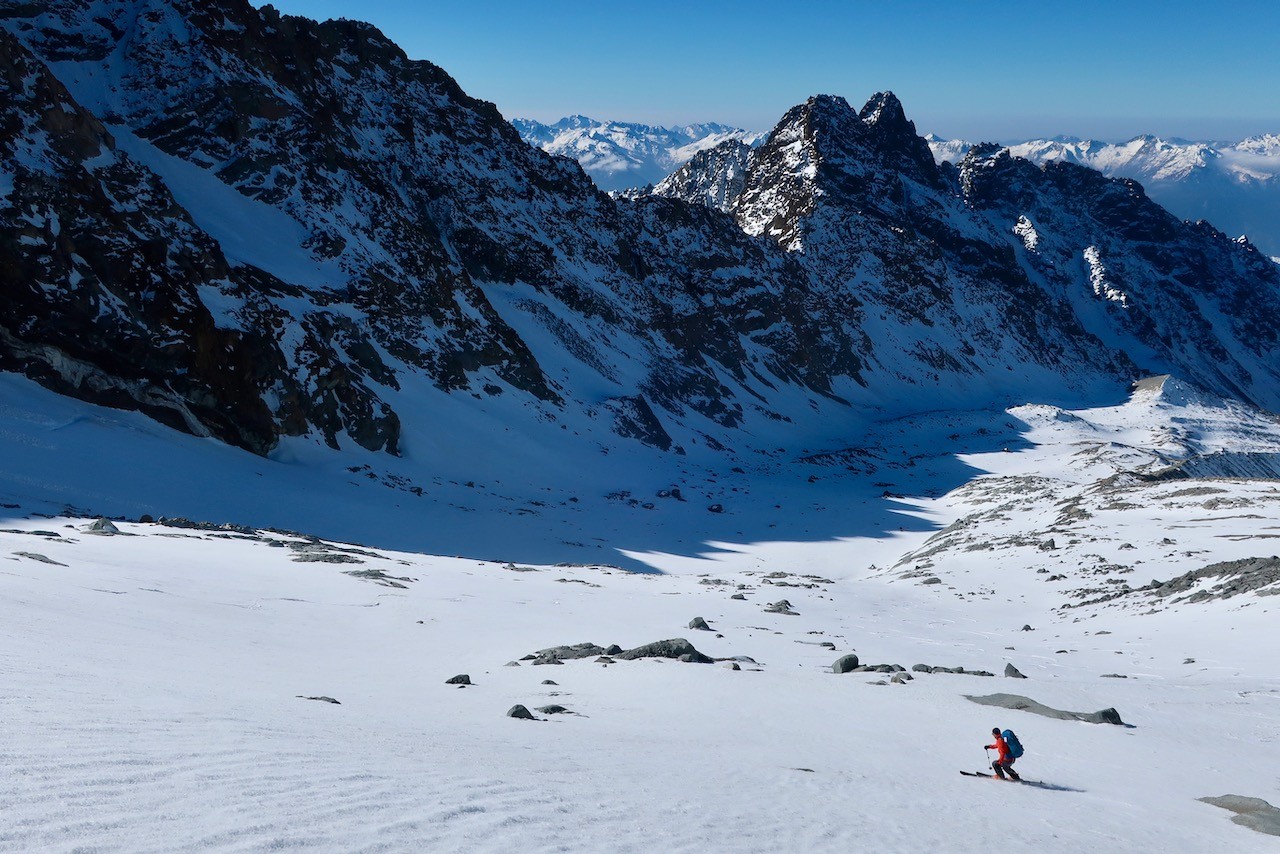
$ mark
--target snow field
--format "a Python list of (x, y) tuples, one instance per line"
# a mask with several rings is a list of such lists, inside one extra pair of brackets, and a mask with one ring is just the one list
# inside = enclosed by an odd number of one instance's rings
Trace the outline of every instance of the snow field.
[[(584, 567), (515, 572), (498, 564), (390, 553), (359, 566), (293, 562), (289, 548), (158, 526), (121, 524), (128, 537), (82, 534), (86, 519), (20, 521), (21, 529), (58, 531), (67, 542), (3, 533), (5, 551), (34, 551), (67, 567), (21, 557), (3, 561), (9, 773), (0, 789), (14, 817), (0, 836), (2, 847), (141, 851), (304, 847), (331, 850), (688, 850), (834, 850), (874, 839), (877, 850), (979, 850), (1008, 835), (1001, 822), (1017, 821), (1020, 844), (1051, 851), (1080, 851), (1110, 840), (1118, 849), (1261, 850), (1264, 840), (1193, 799), (1206, 794), (1274, 792), (1276, 678), (1263, 651), (1237, 653), (1231, 632), (1266, 631), (1266, 616), (1222, 609), (1190, 621), (1181, 614), (1109, 617), (1112, 636), (1061, 624), (1021, 633), (998, 603), (932, 602), (916, 588), (850, 580), (810, 589), (763, 585), (758, 574), (723, 576), (754, 587), (746, 602), (727, 599), (736, 586), (706, 586), (695, 576), (645, 576)], [(510, 668), (502, 664), (540, 647), (587, 640), (631, 646), (665, 637), (687, 637), (708, 655), (751, 655), (761, 670), (650, 660)], [(875, 686), (879, 674), (832, 674), (829, 663), (853, 647), (865, 662), (929, 663), (997, 671), (1013, 659), (1029, 680), (921, 674), (907, 686)], [(981, 747), (994, 724), (1016, 728), (1029, 750), (1020, 770), (1054, 788), (1013, 787), (954, 773), (983, 766)], [(1135, 728), (1065, 722), (977, 706), (960, 695), (1019, 692), (1056, 707), (1087, 711), (1114, 704)], [(509, 705), (554, 702), (581, 714), (528, 723), (502, 717)], [(416, 580), (399, 590), (341, 574), (370, 567)], [(801, 616), (763, 614), (762, 604), (789, 599)], [(699, 614), (726, 637), (683, 628)], [(461, 690), (442, 682), (463, 671), (477, 684)], [(1182, 644), (1203, 653), (1196, 666), (1181, 665)], [(341, 706), (298, 699), (296, 694), (335, 696)], [(1129, 680), (1098, 678), (1103, 667), (1130, 672)], [(1078, 651), (1054, 656), (1058, 643)]]
[[(1108, 576), (1142, 585), (1223, 560), (1273, 554), (1280, 524), (1275, 481), (1222, 477), (1145, 482), (1116, 472), (1154, 472), (1198, 453), (1276, 454), (1276, 420), (1167, 381), (1148, 383), (1123, 406), (1071, 412), (1035, 405), (992, 414), (937, 413), (879, 425), (853, 471), (775, 460), (718, 482), (730, 510), (708, 515), (696, 460), (684, 460), (690, 501), (644, 510), (597, 494), (616, 481), (671, 483), (644, 452), (610, 454), (610, 467), (579, 465), (575, 481), (545, 462), (472, 487), (443, 480), (419, 499), (349, 469), (367, 458), (292, 445), (272, 461), (170, 431), (137, 415), (89, 407), (4, 376), (0, 502), (0, 712), (4, 720), (1, 850), (185, 851), (189, 850), (492, 851), (983, 851), (1010, 843), (1041, 852), (1271, 850), (1274, 844), (1195, 798), (1232, 793), (1279, 802), (1275, 596), (1250, 595), (1192, 604), (1130, 596), (1102, 605), (1060, 609)], [(741, 670), (654, 660), (503, 666), (537, 649), (586, 641), (628, 647), (683, 636), (708, 656), (751, 656)], [(364, 544), (337, 547), (296, 537), (118, 522), (126, 536), (88, 534), (90, 514), (164, 514), (274, 525)], [(991, 726), (1015, 728), (1029, 751), (1018, 768), (1043, 788), (959, 776), (982, 767)], [(1088, 712), (1114, 706), (1131, 728), (1060, 721), (973, 704), (964, 696), (1018, 693), (1058, 709)], [(881, 673), (832, 674), (832, 661), (852, 650), (867, 664), (959, 666), (998, 675), (917, 674), (908, 685), (876, 685)], [(554, 701), (576, 713), (528, 723), (503, 716), (517, 702), (533, 709)], [(343, 573), (354, 569), (410, 580), (395, 588)], [(466, 547), (468, 558), (426, 556), (431, 544)], [(362, 563), (295, 562), (306, 551)], [(387, 461), (415, 478), (424, 460)], [(687, 630), (693, 616), (706, 617), (715, 633)], [(786, 598), (799, 617), (764, 612)], [(470, 674), (473, 687), (444, 685), (456, 673)], [(1006, 662), (1030, 678), (1001, 677)]]

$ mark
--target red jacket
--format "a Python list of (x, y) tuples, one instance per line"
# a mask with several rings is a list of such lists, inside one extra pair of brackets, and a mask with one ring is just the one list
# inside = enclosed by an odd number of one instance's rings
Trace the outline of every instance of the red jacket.
[(984, 749), (997, 749), (999, 753), (997, 761), (1003, 764), (1010, 762), (1012, 758), (1009, 753), (1008, 745), (1001, 735), (996, 734), (995, 737), (995, 743), (990, 745), (986, 745)]

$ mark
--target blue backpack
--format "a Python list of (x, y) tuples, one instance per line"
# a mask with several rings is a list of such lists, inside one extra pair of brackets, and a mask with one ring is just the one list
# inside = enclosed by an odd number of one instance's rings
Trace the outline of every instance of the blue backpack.
[(1007, 745), (1010, 757), (1014, 759), (1020, 758), (1024, 753), (1024, 749), (1015, 733), (1009, 729), (1005, 729), (1001, 735)]

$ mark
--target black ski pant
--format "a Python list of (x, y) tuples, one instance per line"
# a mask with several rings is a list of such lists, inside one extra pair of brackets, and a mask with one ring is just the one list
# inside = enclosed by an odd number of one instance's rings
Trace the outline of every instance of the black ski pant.
[(1015, 780), (1020, 779), (1019, 775), (1012, 769), (1015, 759), (1011, 758), (1002, 763), (999, 759), (992, 762), (991, 767), (998, 777), (1004, 778), (1007, 772), (1010, 777)]

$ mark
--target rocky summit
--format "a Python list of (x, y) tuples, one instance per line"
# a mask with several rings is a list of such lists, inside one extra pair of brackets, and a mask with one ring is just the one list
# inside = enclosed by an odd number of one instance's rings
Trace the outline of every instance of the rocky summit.
[(0, 0), (3, 123), (0, 132), (4, 281), (0, 363), (66, 395), (145, 413), (170, 426), (266, 454), (289, 436), (400, 455), (408, 437), (491, 419), (517, 430), (559, 425), (592, 446), (637, 442), (664, 453), (772, 450), (819, 426), (957, 405), (1116, 400), (1141, 375), (1172, 373), (1204, 388), (1271, 409), (1280, 408), (1280, 269), (1247, 244), (1170, 216), (1130, 183), (1063, 162), (1039, 166), (978, 146), (957, 166), (939, 165), (892, 93), (877, 94), (859, 111), (840, 97), (818, 96), (790, 110), (758, 149), (734, 139), (700, 154), (651, 193), (618, 200), (601, 193), (575, 162), (530, 147), (491, 104), (469, 97), (442, 68), (409, 58), (375, 28), (347, 20), (316, 23), (237, 0)]
[[(938, 164), (892, 94), (876, 94), (859, 112), (842, 99), (820, 95), (791, 110), (766, 141), (746, 157), (745, 176), (728, 143), (719, 150), (727, 166), (711, 156), (690, 162), (653, 192), (713, 206), (732, 215), (745, 231), (770, 238), (800, 261), (817, 291), (858, 304), (844, 323), (866, 334), (867, 382), (898, 395), (904, 386), (932, 386), (956, 402), (994, 389), (1009, 393), (1096, 394), (1111, 381), (1146, 373), (1173, 373), (1220, 392), (1276, 409), (1277, 325), (1268, 317), (1278, 306), (1280, 270), (1247, 242), (1231, 240), (1204, 223), (1183, 223), (1149, 200), (1137, 182), (1107, 179), (1093, 170), (1058, 161), (1039, 167), (995, 146), (973, 148), (957, 168)], [(704, 188), (734, 182), (742, 189), (735, 195), (711, 197)]]

